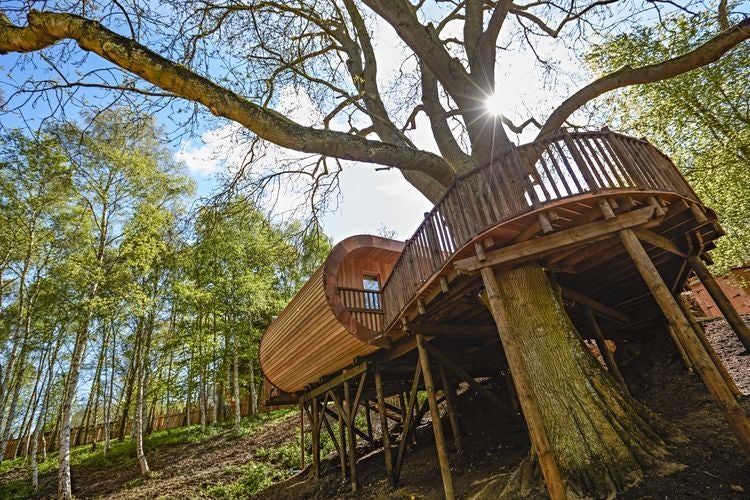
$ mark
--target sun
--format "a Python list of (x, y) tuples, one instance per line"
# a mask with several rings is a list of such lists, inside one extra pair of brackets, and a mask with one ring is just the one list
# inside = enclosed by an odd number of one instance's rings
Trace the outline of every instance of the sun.
[(501, 96), (497, 93), (493, 93), (485, 98), (484, 105), (487, 113), (496, 116), (500, 116), (503, 114), (503, 110), (506, 104)]

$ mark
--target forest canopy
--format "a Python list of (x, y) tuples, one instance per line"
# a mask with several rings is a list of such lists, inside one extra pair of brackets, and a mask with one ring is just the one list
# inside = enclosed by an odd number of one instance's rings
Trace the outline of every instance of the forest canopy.
[[(106, 423), (102, 445), (105, 456), (113, 439), (124, 440), (127, 432), (150, 433), (154, 415), (173, 415), (205, 426), (232, 418), (239, 425), (241, 402), (251, 414), (257, 413), (257, 391), (260, 380), (257, 363), (257, 346), (260, 334), (326, 255), (331, 245), (321, 233), (312, 233), (297, 223), (279, 225), (246, 199), (237, 197), (219, 205), (191, 206), (193, 183), (163, 144), (164, 138), (152, 119), (117, 108), (83, 120), (81, 127), (68, 123), (50, 123), (34, 137), (15, 129), (2, 135), (0, 155), (0, 312), (2, 344), (0, 458), (14, 439), (13, 455), (32, 456), (36, 482), (36, 442), (42, 434), (49, 443), (57, 443), (68, 412), (68, 425), (79, 428), (71, 445), (86, 443)], [(79, 372), (82, 390), (65, 406), (66, 381)], [(149, 471), (141, 447), (138, 452), (142, 470)]]

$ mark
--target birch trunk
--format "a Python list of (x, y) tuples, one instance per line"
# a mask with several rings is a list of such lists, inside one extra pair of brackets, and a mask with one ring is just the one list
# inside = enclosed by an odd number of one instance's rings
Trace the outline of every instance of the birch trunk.
[[(72, 405), (75, 398), (82, 360), (84, 356), (88, 333), (89, 323), (92, 315), (89, 311), (77, 334), (72, 355), (66, 391), (63, 396), (62, 413), (60, 432), (58, 498), (68, 500), (72, 499), (72, 489), (70, 471), (70, 444), (73, 410)], [(92, 296), (96, 293), (98, 286), (95, 285)]]
[(235, 430), (239, 431), (241, 427), (241, 412), (240, 399), (239, 376), (238, 341), (235, 334), (233, 344), (233, 388), (234, 410), (234, 424)]
[(250, 400), (249, 404), (250, 408), (250, 412), (252, 416), (257, 416), (258, 412), (257, 403), (257, 391), (255, 379), (254, 363), (254, 359), (250, 357), (249, 364), (250, 392)]
[(143, 359), (144, 357), (139, 351), (136, 373), (137, 385), (136, 406), (134, 418), (134, 433), (136, 448), (136, 456), (139, 463), (141, 475), (147, 477), (149, 473), (149, 468), (147, 460), (145, 456), (143, 445), (143, 418), (145, 399), (144, 389), (145, 377), (145, 372)]

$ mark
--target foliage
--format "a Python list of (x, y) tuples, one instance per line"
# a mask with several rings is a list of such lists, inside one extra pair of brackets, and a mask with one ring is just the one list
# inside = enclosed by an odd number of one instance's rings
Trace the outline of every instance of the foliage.
[[(745, 48), (737, 48), (712, 65), (655, 84), (631, 87), (611, 95), (605, 102), (611, 121), (619, 128), (639, 136), (645, 136), (672, 158), (707, 206), (716, 210), (728, 236), (719, 240), (714, 256), (718, 272), (750, 261), (750, 191), (750, 132), (750, 52)], [(595, 72), (606, 73), (628, 64), (632, 66), (648, 64), (683, 52), (690, 47), (704, 42), (721, 30), (713, 14), (707, 13), (697, 18), (681, 15), (669, 16), (663, 23), (613, 36), (590, 52), (587, 59)]]
[[(159, 451), (155, 448), (175, 440), (199, 441), (226, 430), (236, 400), (254, 401), (261, 378), (257, 358), (259, 336), (329, 251), (331, 242), (318, 231), (306, 231), (300, 223), (276, 224), (249, 200), (240, 197), (198, 207), (193, 215), (185, 209), (193, 184), (163, 145), (163, 136), (152, 120), (118, 108), (84, 118), (82, 123), (52, 123), (35, 137), (13, 129), (0, 142), (0, 373), (0, 439), (4, 447), (13, 435), (28, 436), (37, 429), (53, 433), (47, 439), (57, 442), (68, 380), (84, 389), (72, 403), (71, 424), (88, 430), (77, 434), (72, 447), (90, 440), (97, 425), (109, 418), (112, 440), (135, 419), (137, 406), (143, 407), (143, 430), (148, 436), (150, 416), (200, 409), (199, 424), (144, 442), (145, 455)], [(136, 464), (137, 440), (110, 446), (106, 454), (100, 445), (79, 448), (71, 456), (71, 465)], [(244, 422), (232, 432), (243, 436), (274, 415)], [(38, 463), (38, 472), (45, 473), (53, 462)]]

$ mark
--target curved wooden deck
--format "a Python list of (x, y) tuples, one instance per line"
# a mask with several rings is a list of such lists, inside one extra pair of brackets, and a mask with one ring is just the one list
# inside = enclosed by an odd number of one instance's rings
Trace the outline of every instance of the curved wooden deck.
[(457, 180), (406, 243), (404, 250), (384, 288), (385, 332), (392, 330), (401, 316), (413, 302), (425, 285), (435, 280), (440, 272), (463, 249), (469, 246), (490, 229), (532, 212), (540, 211), (542, 215), (537, 230), (545, 230), (544, 225), (553, 223), (546, 211), (560, 205), (564, 200), (605, 194), (611, 196), (621, 192), (635, 192), (674, 193), (696, 202), (698, 198), (670, 160), (648, 142), (607, 131), (600, 132), (565, 133), (521, 147), (487, 167), (473, 171)]

